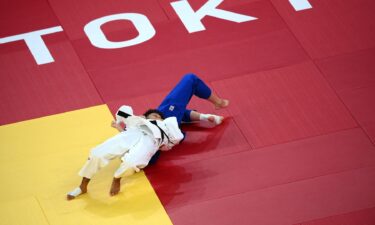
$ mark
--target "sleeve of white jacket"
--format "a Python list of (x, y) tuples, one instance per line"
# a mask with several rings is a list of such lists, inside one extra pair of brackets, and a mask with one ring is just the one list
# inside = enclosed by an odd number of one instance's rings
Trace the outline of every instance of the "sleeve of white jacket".
[(166, 129), (165, 130), (169, 138), (169, 142), (167, 138), (164, 139), (164, 143), (161, 147), (160, 150), (165, 151), (167, 151), (171, 149), (176, 145), (180, 143), (180, 142), (184, 137), (184, 136), (179, 127), (178, 124), (176, 117), (169, 117), (163, 121), (164, 125)]

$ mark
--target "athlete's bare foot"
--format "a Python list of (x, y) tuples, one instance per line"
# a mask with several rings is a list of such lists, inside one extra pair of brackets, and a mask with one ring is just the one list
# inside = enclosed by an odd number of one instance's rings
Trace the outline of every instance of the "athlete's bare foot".
[(218, 103), (215, 103), (215, 109), (219, 110), (218, 109), (226, 108), (229, 104), (229, 100), (225, 99), (221, 99)]
[(80, 195), (87, 193), (87, 188), (77, 187), (77, 188), (67, 194), (67, 200), (69, 201), (74, 199)]
[(110, 191), (110, 195), (113, 196), (117, 195), (119, 193), (121, 185), (121, 178), (113, 178), (113, 179)]
[(217, 125), (221, 124), (224, 118), (223, 116), (210, 115), (207, 119), (209, 122), (214, 124)]

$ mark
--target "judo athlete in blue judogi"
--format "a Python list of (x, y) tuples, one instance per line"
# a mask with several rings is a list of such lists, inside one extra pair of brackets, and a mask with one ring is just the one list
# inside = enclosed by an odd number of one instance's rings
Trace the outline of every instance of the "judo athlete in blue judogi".
[[(192, 97), (195, 96), (209, 101), (215, 105), (215, 109), (219, 109), (224, 108), (228, 106), (229, 102), (228, 100), (219, 98), (199, 77), (194, 74), (186, 74), (172, 90), (164, 99), (160, 105), (156, 110), (160, 113), (166, 118), (171, 117), (176, 117), (179, 125), (182, 123), (188, 123), (198, 121), (207, 121), (215, 125), (219, 125), (223, 121), (224, 117), (216, 115), (211, 114), (207, 114), (201, 113), (195, 110), (186, 109)], [(160, 155), (160, 151), (157, 151), (151, 159), (149, 165), (155, 164)]]

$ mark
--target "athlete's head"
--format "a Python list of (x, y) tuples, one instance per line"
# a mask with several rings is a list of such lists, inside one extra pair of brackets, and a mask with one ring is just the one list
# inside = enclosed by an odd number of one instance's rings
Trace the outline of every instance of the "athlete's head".
[(144, 114), (144, 115), (147, 119), (160, 120), (164, 120), (165, 118), (162, 112), (156, 109), (151, 109), (147, 110)]

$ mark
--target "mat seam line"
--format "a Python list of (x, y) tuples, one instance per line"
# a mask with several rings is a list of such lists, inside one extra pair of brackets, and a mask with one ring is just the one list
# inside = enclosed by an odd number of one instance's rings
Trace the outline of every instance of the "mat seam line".
[(165, 214), (168, 218), (170, 222), (170, 224), (174, 225), (173, 224), (172, 219), (170, 215), (169, 215), (165, 206), (161, 200), (161, 199), (157, 193), (156, 190), (151, 181), (147, 175), (145, 170), (143, 170), (143, 175), (147, 181), (152, 190), (154, 196), (157, 198), (158, 202), (163, 210)]
[(33, 196), (37, 202), (46, 220), (49, 225), (51, 225), (50, 221), (49, 221), (47, 216), (39, 200), (36, 196)]
[(235, 125), (240, 132), (241, 134), (248, 144), (250, 148), (250, 150), (254, 150), (256, 149), (255, 145), (252, 144), (250, 140), (248, 140), (248, 139), (245, 135), (245, 134), (239, 126), (234, 117), (233, 116), (233, 121)]
[[(239, 131), (244, 139), (245, 139), (247, 144), (249, 145), (250, 149), (251, 150), (255, 149), (255, 147), (248, 139), (244, 133), (240, 128), (237, 123), (234, 116), (231, 116), (231, 118), (236, 127)], [(223, 109), (229, 114), (227, 115), (231, 115), (230, 110), (229, 112), (227, 108)], [(213, 81), (210, 81), (209, 83), (211, 87), (215, 86), (213, 85)], [(213, 91), (217, 94), (218, 94), (218, 91), (216, 90)], [(227, 107), (231, 107), (229, 106), (231, 105), (227, 106)]]
[(166, 11), (162, 5), (160, 1), (161, 0), (157, 0), (157, 2), (159, 6), (165, 15), (168, 21), (170, 21), (171, 20), (168, 15)]
[(304, 140), (318, 137), (323, 136), (324, 136), (341, 132), (347, 131), (349, 130), (360, 129), (361, 127), (357, 125), (358, 126), (344, 128), (336, 129), (318, 134), (302, 137), (288, 140), (277, 143), (272, 144), (268, 145), (266, 145), (254, 148), (254, 150), (256, 150), (260, 149), (277, 145), (290, 143), (293, 142), (298, 142)]
[[(65, 31), (64, 27), (59, 17), (58, 17), (56, 12), (52, 6), (50, 2), (50, 0), (47, 0), (47, 2), (50, 8), (53, 12), (55, 17), (59, 24), (63, 29), (64, 36), (65, 36), (70, 45), (74, 51), (74, 53), (77, 57), (84, 70), (86, 73), (85, 75), (88, 77), (96, 91), (101, 101), (101, 104), (106, 104), (102, 95), (99, 91), (88, 70), (83, 62), (81, 57), (78, 53), (72, 41), (69, 37)], [(97, 104), (93, 105), (90, 106), (97, 106)], [(81, 109), (80, 107), (79, 109)]]
[[(117, 65), (110, 68), (112, 69), (116, 69), (127, 66), (127, 65), (142, 66), (147, 63), (152, 62), (156, 62), (160, 60), (160, 58), (162, 59), (174, 56), (177, 52), (169, 52), (167, 53), (159, 56), (159, 58), (155, 59), (155, 57), (147, 58), (149, 59), (140, 60), (136, 60), (131, 62), (123, 65)], [(202, 46), (196, 49), (190, 49), (184, 50), (179, 52), (188, 53), (201, 52), (202, 50), (209, 49), (213, 47), (226, 46), (231, 46), (235, 44), (248, 42), (253, 39), (249, 38), (251, 39), (242, 39), (238, 41), (228, 41), (223, 44), (224, 43), (217, 44), (213, 44)], [(288, 64), (276, 65), (262, 66), (261, 68), (248, 70), (239, 73), (235, 73), (239, 76), (248, 75), (246, 74), (260, 72), (264, 70), (271, 70), (281, 68), (287, 66), (293, 65), (295, 64), (286, 63)], [(219, 80), (232, 78), (231, 73), (229, 74), (224, 74), (224, 78), (220, 79), (219, 77)], [(301, 59), (297, 59), (299, 60), (292, 63), (302, 63), (306, 61), (306, 60)], [(289, 29), (285, 28), (281, 29), (278, 29), (278, 31), (284, 30), (288, 30), (289, 32)], [(269, 35), (267, 34), (263, 34), (260, 36)], [(99, 69), (99, 71), (103, 71), (101, 70)]]
[[(340, 216), (348, 215), (353, 213), (357, 213), (368, 210), (373, 209), (375, 209), (375, 204), (373, 207), (361, 208), (357, 210), (353, 211), (346, 212), (344, 213), (336, 214), (324, 217), (317, 218), (312, 220), (302, 221), (293, 225), (307, 225), (311, 224), (314, 225), (314, 222), (324, 220), (326, 219), (335, 217)], [(330, 222), (332, 222), (331, 219)]]
[(262, 188), (237, 193), (225, 196), (223, 196), (216, 198), (209, 199), (199, 202), (194, 203), (186, 204), (180, 207), (173, 207), (169, 209), (174, 209), (183, 208), (186, 206), (198, 205), (214, 200), (218, 200), (240, 195), (259, 191), (270, 189), (277, 187), (279, 187), (295, 183), (299, 183), (302, 182), (316, 179), (322, 177), (327, 177), (333, 175), (346, 173), (352, 171), (356, 171), (368, 168), (375, 168), (375, 164), (371, 166), (366, 166), (349, 169), (337, 172), (329, 173), (323, 175), (317, 176), (313, 176), (306, 179), (302, 179), (275, 185), (269, 186)]
[(350, 109), (341, 97), (336, 90), (337, 89), (334, 89), (332, 85), (327, 79), (325, 75), (322, 70), (318, 67), (315, 61), (313, 61), (313, 63), (318, 70), (321, 74), (326, 82), (335, 94), (336, 96), (343, 105), (344, 107), (348, 112), (351, 117), (362, 131), (363, 131), (366, 136), (375, 147), (375, 141), (372, 140), (372, 139), (361, 124), (360, 122), (354, 115)]
[(354, 53), (360, 52), (364, 52), (368, 50), (375, 50), (375, 49), (374, 45), (373, 47), (369, 47), (355, 50), (351, 51), (349, 51), (337, 54), (338, 55), (333, 55), (325, 56), (317, 59), (320, 60), (324, 60), (338, 56), (346, 56), (350, 55)]
[[(225, 153), (221, 155), (217, 155), (209, 157), (196, 160), (188, 161), (180, 163), (179, 165), (182, 165), (191, 164), (212, 159), (219, 159), (225, 157), (227, 157), (233, 155), (238, 154), (255, 151), (271, 151), (269, 150), (265, 150), (266, 148), (270, 148), (276, 146), (284, 145), (290, 143), (292, 144), (295, 143), (306, 140), (317, 138), (323, 136), (333, 135), (338, 133), (345, 132), (352, 130), (361, 130), (362, 133), (364, 133), (362, 129), (359, 128), (361, 127), (356, 127), (352, 128), (349, 128), (341, 130), (337, 130), (333, 132), (331, 132), (319, 135), (311, 136), (304, 138), (293, 140), (288, 141), (270, 145), (264, 146), (257, 148), (252, 149), (243, 147), (243, 149), (233, 152)], [(149, 174), (153, 174), (151, 173), (146, 173)]]

